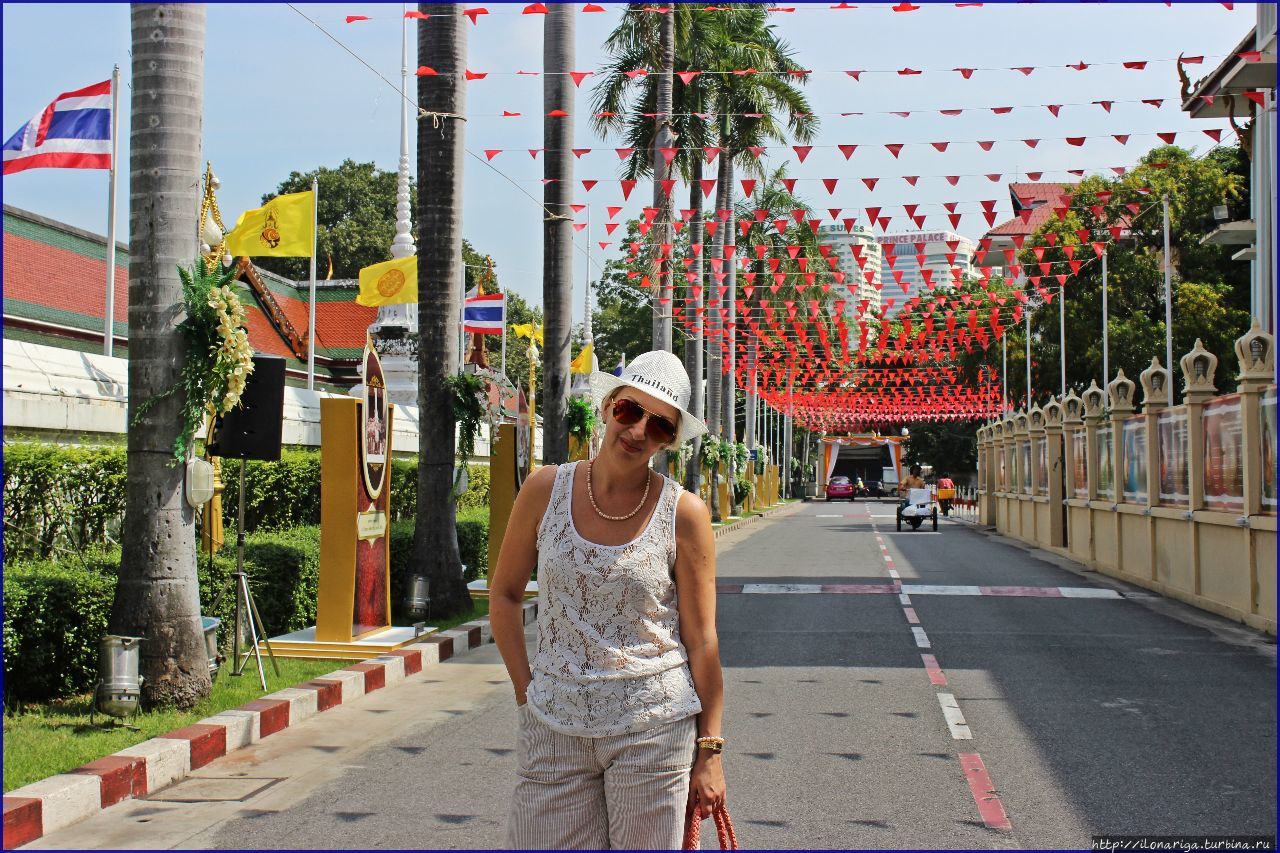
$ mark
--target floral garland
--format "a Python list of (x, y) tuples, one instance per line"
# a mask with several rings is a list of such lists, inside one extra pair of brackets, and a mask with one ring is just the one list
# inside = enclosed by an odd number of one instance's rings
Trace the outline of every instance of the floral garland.
[(186, 316), (177, 329), (187, 343), (187, 355), (175, 387), (143, 404), (134, 419), (135, 426), (156, 402), (180, 389), (184, 392), (181, 413), (181, 429), (175, 440), (174, 454), (178, 463), (186, 460), (196, 432), (206, 418), (226, 414), (239, 404), (248, 378), (253, 372), (253, 351), (244, 328), (245, 310), (230, 286), (238, 270), (212, 267), (201, 257), (191, 270), (179, 268)]

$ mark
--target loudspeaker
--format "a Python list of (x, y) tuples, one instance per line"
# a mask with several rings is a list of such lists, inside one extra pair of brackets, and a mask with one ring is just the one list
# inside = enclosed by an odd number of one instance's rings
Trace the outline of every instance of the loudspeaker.
[(285, 359), (275, 356), (253, 355), (254, 370), (247, 381), (238, 406), (215, 420), (209, 451), (214, 456), (265, 461), (278, 461), (281, 454), (284, 388), (285, 384)]

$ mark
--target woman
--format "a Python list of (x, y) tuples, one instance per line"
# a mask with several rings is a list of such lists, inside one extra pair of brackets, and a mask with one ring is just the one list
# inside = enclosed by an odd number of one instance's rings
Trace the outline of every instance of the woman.
[[(690, 387), (682, 362), (672, 354), (656, 350), (636, 358), (620, 377), (598, 372), (590, 376), (592, 391), (602, 404), (605, 434), (599, 454), (590, 461), (543, 467), (528, 477), (515, 502), (490, 586), (492, 630), (514, 686), (519, 718), (518, 778), (508, 830), (510, 847), (543, 849), (679, 848), (687, 816), (695, 809), (706, 817), (724, 800), (725, 784), (720, 755), (723, 686), (716, 631), (714, 537), (704, 501), (648, 468), (653, 455), (706, 432), (706, 427), (686, 410)], [(531, 663), (526, 652), (521, 605), (524, 590), (536, 564), (539, 584), (538, 645)]]

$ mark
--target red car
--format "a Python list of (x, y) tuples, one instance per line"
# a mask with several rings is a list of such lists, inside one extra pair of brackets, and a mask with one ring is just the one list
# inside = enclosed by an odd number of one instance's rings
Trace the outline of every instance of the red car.
[(841, 499), (846, 499), (853, 502), (855, 496), (854, 487), (849, 477), (843, 476), (833, 476), (826, 486), (826, 500), (831, 501)]

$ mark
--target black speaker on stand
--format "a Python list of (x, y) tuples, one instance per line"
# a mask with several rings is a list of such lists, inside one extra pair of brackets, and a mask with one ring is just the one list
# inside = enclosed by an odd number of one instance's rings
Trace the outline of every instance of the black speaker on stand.
[[(237, 569), (233, 576), (237, 589), (233, 648), (234, 662), (232, 675), (240, 676), (251, 655), (256, 656), (263, 691), (267, 689), (259, 643), (265, 646), (277, 676), (279, 670), (244, 572), (245, 532), (244, 528), (245, 464), (246, 460), (279, 461), (281, 453), (285, 372), (285, 359), (276, 356), (254, 355), (254, 369), (247, 381), (238, 406), (215, 420), (208, 448), (210, 455), (241, 460), (239, 475), (239, 499), (237, 515)], [(245, 615), (248, 619), (250, 647), (241, 661), (240, 647)]]

